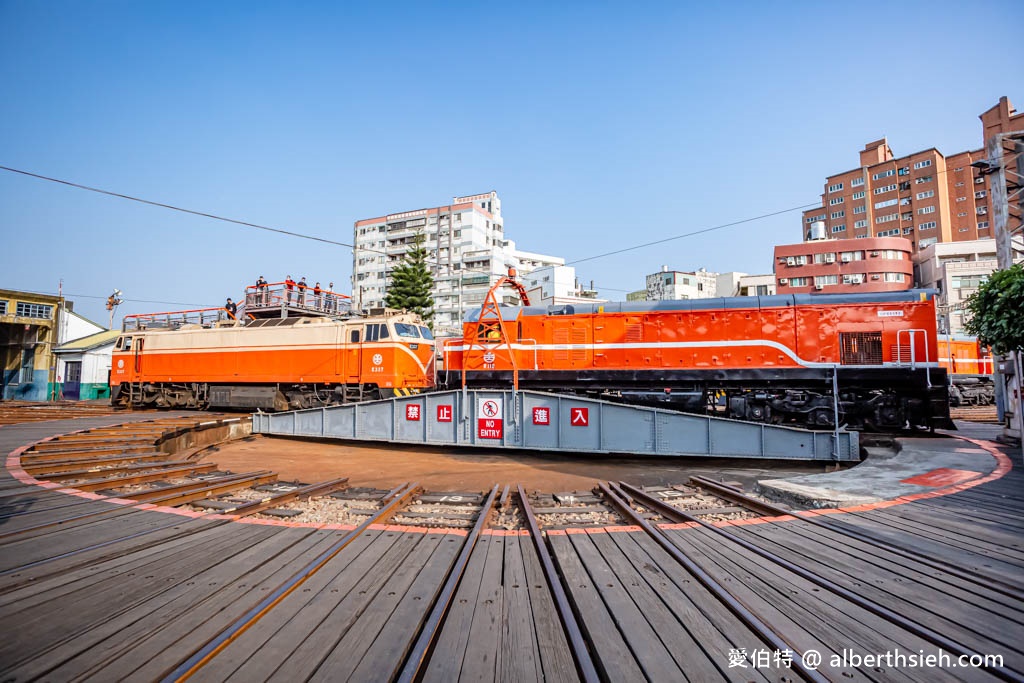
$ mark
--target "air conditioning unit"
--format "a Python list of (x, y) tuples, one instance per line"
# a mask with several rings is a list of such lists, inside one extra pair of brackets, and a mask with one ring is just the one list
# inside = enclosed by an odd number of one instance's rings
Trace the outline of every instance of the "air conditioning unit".
[(852, 260), (850, 256), (846, 255), (845, 255), (841, 257), (841, 262), (844, 263), (848, 263)]
[(876, 257), (879, 256), (879, 252), (877, 251), (872, 251), (871, 254), (872, 257)]
[(819, 291), (824, 289), (824, 285), (820, 284), (817, 284), (813, 287), (816, 288), (814, 289)]
[(787, 257), (786, 260), (786, 265), (789, 266), (794, 266), (796, 265), (796, 261), (795, 257)]
[(779, 280), (779, 284), (782, 285), (787, 285), (789, 281), (788, 278), (780, 278)]
[(851, 277), (851, 283), (854, 284), (860, 284), (864, 281), (861, 275), (855, 275)]
[(871, 278), (873, 280), (880, 280), (880, 276), (876, 274), (877, 275), (872, 275)]
[(831, 253), (828, 253), (824, 255), (824, 262), (827, 263), (834, 263), (835, 261), (835, 255)]

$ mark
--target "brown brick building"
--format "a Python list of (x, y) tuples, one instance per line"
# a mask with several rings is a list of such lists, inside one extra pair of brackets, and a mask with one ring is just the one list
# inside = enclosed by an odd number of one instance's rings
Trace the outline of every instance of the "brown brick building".
[(868, 143), (860, 153), (859, 167), (829, 176), (825, 181), (821, 207), (803, 212), (803, 238), (810, 239), (810, 226), (817, 221), (824, 222), (827, 236), (834, 238), (863, 238), (900, 236), (910, 240), (913, 254), (933, 243), (992, 238), (989, 180), (970, 164), (986, 157), (984, 142), (995, 133), (1024, 129), (1024, 114), (1017, 114), (1006, 97), (1002, 97), (997, 105), (980, 115), (983, 131), (982, 148), (946, 156), (934, 147), (896, 158), (885, 138)]

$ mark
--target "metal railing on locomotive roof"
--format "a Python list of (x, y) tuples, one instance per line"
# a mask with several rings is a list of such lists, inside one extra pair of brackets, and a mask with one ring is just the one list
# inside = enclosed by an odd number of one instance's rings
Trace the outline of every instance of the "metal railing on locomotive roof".
[(274, 282), (264, 286), (248, 285), (245, 291), (245, 306), (248, 311), (261, 311), (286, 308), (327, 315), (343, 315), (347, 316), (352, 314), (352, 301), (350, 296), (322, 288), (317, 294), (313, 287), (308, 285), (303, 289), (299, 289), (297, 282), (290, 290), (284, 282)]
[(224, 307), (218, 308), (206, 308), (178, 311), (128, 315), (124, 317), (122, 324), (122, 331), (138, 331), (150, 329), (179, 329), (187, 325), (207, 328), (219, 325), (234, 325), (239, 322)]

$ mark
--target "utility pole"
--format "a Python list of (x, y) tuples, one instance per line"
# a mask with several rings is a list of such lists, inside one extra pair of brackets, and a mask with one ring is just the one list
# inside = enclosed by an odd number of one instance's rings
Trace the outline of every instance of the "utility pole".
[[(1024, 237), (1024, 222), (1019, 217), (1015, 226), (1010, 226), (1010, 202), (1012, 193), (1020, 207), (1024, 182), (1024, 132), (997, 133), (987, 140), (986, 149), (988, 158), (984, 170), (991, 174), (990, 184), (994, 232), (996, 244), (997, 268), (1003, 270), (1011, 267), (1014, 263), (1014, 241)], [(1022, 353), (1011, 350), (998, 365), (1000, 380), (1006, 384), (1006, 421), (1003, 434), (1005, 440), (1020, 443), (1024, 434), (1024, 412), (1022, 408)], [(1007, 168), (1007, 157), (1015, 161), (1011, 170)], [(1008, 184), (1007, 173), (1016, 177), (1014, 183)], [(1008, 144), (1012, 147), (1012, 152), (1007, 153), (1003, 147)]]

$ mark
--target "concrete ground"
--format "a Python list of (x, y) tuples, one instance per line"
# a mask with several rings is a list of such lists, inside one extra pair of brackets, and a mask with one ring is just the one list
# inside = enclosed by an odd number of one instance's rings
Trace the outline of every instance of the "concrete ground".
[[(898, 438), (899, 449), (869, 449), (870, 456), (859, 465), (841, 472), (761, 480), (756, 489), (768, 498), (801, 507), (839, 507), (873, 503), (911, 494), (933, 491), (944, 486), (962, 483), (988, 474), (997, 466), (997, 460), (991, 453), (959, 439), (940, 436), (930, 438)], [(958, 430), (946, 434), (993, 441), (1001, 429), (998, 425), (958, 422)]]
[(561, 492), (590, 490), (598, 480), (625, 480), (638, 484), (683, 484), (694, 474), (742, 482), (750, 491), (759, 479), (802, 475), (825, 472), (827, 465), (802, 462), (715, 459), (625, 458), (602, 456), (573, 456), (527, 451), (502, 451), (498, 450), (361, 444), (256, 436), (222, 445), (205, 453), (204, 460), (218, 463), (223, 470), (244, 471), (265, 468), (277, 471), (283, 481), (296, 480), (307, 483), (343, 476), (350, 477), (350, 486), (366, 486), (389, 489), (403, 482), (414, 481), (433, 491), (479, 491), (489, 489), (496, 483), (521, 484), (529, 491)]

